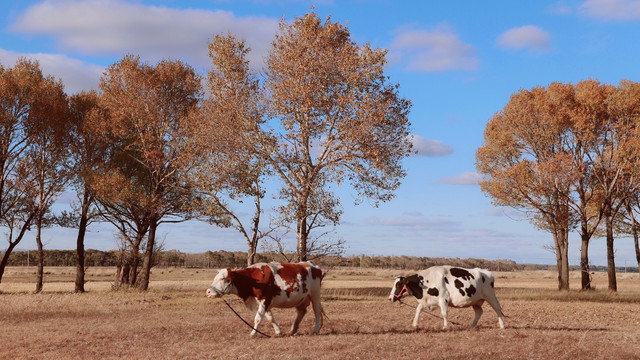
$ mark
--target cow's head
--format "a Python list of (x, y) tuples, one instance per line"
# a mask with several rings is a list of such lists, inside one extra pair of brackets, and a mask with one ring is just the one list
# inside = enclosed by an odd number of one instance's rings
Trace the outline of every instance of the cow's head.
[(401, 276), (397, 277), (392, 288), (389, 300), (394, 302), (401, 300), (401, 298), (407, 295), (412, 295), (419, 299), (422, 298), (422, 289), (421, 285), (422, 277), (416, 274), (406, 277)]
[(221, 269), (215, 277), (211, 285), (206, 292), (207, 296), (211, 298), (221, 297), (226, 294), (232, 292), (231, 272), (231, 268)]
[(407, 285), (408, 283), (407, 278), (402, 276), (395, 277), (396, 278), (389, 297), (389, 300), (394, 302), (400, 300), (403, 296), (411, 294), (409, 289)]

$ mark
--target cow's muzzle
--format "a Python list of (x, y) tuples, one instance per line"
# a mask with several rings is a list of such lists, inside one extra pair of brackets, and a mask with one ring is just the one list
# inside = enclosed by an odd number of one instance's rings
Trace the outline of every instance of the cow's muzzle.
[(206, 292), (207, 297), (211, 298), (215, 298), (219, 297), (222, 298), (225, 294), (230, 293), (232, 293), (232, 283), (228, 283), (226, 287), (222, 290), (220, 290), (213, 286), (208, 288)]
[(395, 294), (389, 299), (393, 302), (400, 301), (402, 297), (406, 294), (411, 294), (409, 290), (405, 284), (402, 289), (396, 294)]
[(206, 294), (208, 298), (215, 298), (220, 297), (222, 296), (218, 290), (214, 288), (209, 288), (206, 290)]

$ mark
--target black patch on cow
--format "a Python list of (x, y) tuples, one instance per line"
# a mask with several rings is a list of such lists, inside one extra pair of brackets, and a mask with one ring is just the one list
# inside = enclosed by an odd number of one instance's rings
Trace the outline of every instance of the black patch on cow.
[(445, 283), (448, 284), (449, 284), (449, 281), (447, 277), (445, 277), (444, 280)]
[(492, 281), (490, 285), (491, 285), (491, 288), (494, 288), (494, 282)]
[(460, 278), (467, 281), (475, 278), (470, 272), (465, 269), (459, 268), (451, 268), (450, 271), (453, 276)]
[(466, 293), (468, 297), (472, 297), (476, 292), (476, 288), (472, 285), (471, 285), (466, 289)]
[(485, 283), (486, 279), (484, 274), (481, 275), (482, 279), (482, 282)]
[(439, 294), (439, 292), (437, 288), (429, 288), (427, 291), (428, 294), (432, 296), (437, 297)]
[(459, 289), (463, 287), (464, 285), (460, 280), (456, 279), (454, 282), (455, 287)]
[(462, 296), (465, 296), (464, 285), (460, 280), (456, 279), (454, 282), (454, 286), (458, 289)]
[(421, 282), (423, 278), (423, 277), (416, 274), (417, 275), (412, 275), (406, 278), (406, 282), (407, 286), (412, 293), (412, 295), (418, 299), (421, 299), (423, 296), (423, 290), (421, 286)]

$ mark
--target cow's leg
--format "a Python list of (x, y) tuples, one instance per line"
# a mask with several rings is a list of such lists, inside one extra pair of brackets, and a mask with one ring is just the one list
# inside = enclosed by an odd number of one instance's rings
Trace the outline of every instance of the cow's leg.
[(260, 324), (266, 312), (266, 307), (264, 301), (259, 301), (258, 309), (254, 320), (254, 327), (251, 333), (250, 332), (250, 336), (255, 336), (255, 335)]
[(502, 310), (500, 305), (495, 295), (495, 291), (491, 291), (491, 293), (486, 296), (486, 299), (495, 311), (498, 316), (499, 320), (499, 327), (504, 330), (504, 323)]
[(483, 313), (482, 305), (484, 301), (480, 301), (472, 306), (475, 312), (475, 316), (473, 321), (471, 324), (470, 328), (474, 328), (477, 324), (478, 321)]
[(415, 328), (417, 328), (420, 314), (424, 306), (424, 304), (420, 301), (419, 301), (417, 306), (415, 315), (413, 321), (412, 326)]
[(322, 327), (323, 323), (323, 311), (321, 303), (321, 298), (319, 293), (311, 295), (311, 300), (314, 312), (316, 322), (315, 323), (315, 327), (314, 332), (315, 334), (319, 334), (320, 328)]
[(444, 330), (448, 329), (449, 325), (448, 320), (448, 304), (442, 296), (438, 301), (439, 302), (438, 306), (439, 305), (443, 319), (444, 324), (443, 327)]
[(266, 311), (265, 314), (266, 318), (271, 322), (274, 329), (276, 335), (281, 335), (281, 330), (279, 326), (273, 317), (273, 315), (271, 311)]
[(306, 303), (296, 307), (297, 311), (297, 315), (295, 320), (293, 324), (292, 325), (291, 331), (291, 335), (294, 335), (297, 331), (300, 323), (307, 311), (307, 303)]

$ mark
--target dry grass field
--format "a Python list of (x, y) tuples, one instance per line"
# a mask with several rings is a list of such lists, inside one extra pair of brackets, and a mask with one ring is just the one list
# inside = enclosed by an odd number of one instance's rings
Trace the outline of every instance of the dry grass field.
[[(423, 312), (418, 331), (411, 327), (414, 309), (387, 301), (393, 278), (402, 271), (370, 269), (331, 269), (323, 282), (323, 304), (327, 318), (319, 336), (312, 335), (313, 317), (308, 314), (303, 321), (298, 335), (266, 338), (259, 335), (251, 340), (248, 336), (250, 330), (219, 300), (206, 299), (204, 293), (217, 271), (210, 269), (157, 268), (153, 270), (151, 288), (148, 292), (109, 290), (115, 269), (90, 268), (86, 294), (72, 294), (74, 268), (46, 268), (44, 293), (35, 295), (31, 293), (35, 286), (35, 268), (8, 268), (0, 287), (0, 359), (396, 359), (409, 358), (432, 359), (640, 359), (640, 276), (636, 274), (619, 274), (619, 294), (609, 294), (606, 290), (606, 274), (595, 274), (596, 291), (557, 293), (554, 273), (543, 271), (495, 273), (497, 294), (506, 315), (504, 331), (498, 328), (496, 315), (487, 304), (477, 329), (466, 329), (473, 317), (472, 309), (450, 309), (450, 320), (461, 323), (444, 332), (438, 310)], [(294, 316), (294, 310), (274, 309), (274, 316), (284, 330), (289, 328)], [(254, 315), (233, 298), (232, 305), (246, 319), (251, 321)], [(264, 322), (260, 330), (273, 335), (271, 326)], [(572, 274), (572, 288), (579, 287), (578, 274)]]

